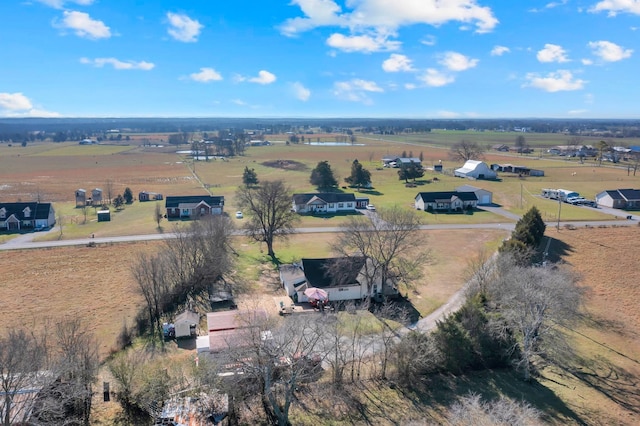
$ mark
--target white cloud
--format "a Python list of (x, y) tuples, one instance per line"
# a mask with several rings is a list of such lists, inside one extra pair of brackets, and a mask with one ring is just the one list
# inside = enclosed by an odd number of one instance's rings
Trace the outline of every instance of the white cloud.
[(590, 8), (589, 12), (595, 13), (599, 12), (604, 11), (608, 12), (608, 16), (616, 16), (619, 12), (640, 15), (640, 0), (604, 0), (599, 2)]
[(561, 63), (568, 62), (569, 60), (566, 55), (566, 52), (561, 46), (553, 44), (545, 44), (543, 49), (537, 52), (537, 60), (544, 63), (555, 62)]
[(614, 43), (607, 41), (597, 41), (595, 42), (589, 42), (588, 45), (592, 50), (593, 54), (598, 57), (602, 60), (606, 62), (614, 62), (631, 57), (633, 50), (631, 49), (626, 49)]
[(413, 90), (417, 89), (417, 85), (412, 83), (406, 83), (404, 86), (405, 89), (408, 90)]
[(588, 66), (593, 64), (593, 62), (592, 60), (587, 58), (583, 58), (582, 60), (581, 58), (581, 63), (586, 66)]
[(545, 76), (541, 76), (536, 73), (528, 73), (525, 77), (529, 81), (522, 86), (524, 87), (534, 87), (548, 92), (569, 91), (584, 89), (583, 88), (586, 81), (575, 78), (571, 72), (567, 70), (557, 70), (559, 71), (549, 73)]
[(441, 58), (438, 62), (445, 67), (451, 71), (455, 71), (457, 72), (466, 70), (475, 67), (479, 61), (478, 59), (472, 59), (466, 56), (456, 52), (449, 51), (442, 54)]
[(568, 113), (570, 115), (580, 115), (585, 113), (589, 111), (586, 109), (577, 109), (575, 110), (569, 110)]
[(391, 54), (390, 57), (383, 62), (382, 65), (383, 70), (387, 72), (398, 72), (403, 71), (407, 72), (414, 71), (412, 64), (412, 60), (407, 57), (407, 56), (399, 54)]
[(73, 3), (86, 6), (92, 4), (94, 0), (37, 0), (38, 2), (53, 8), (60, 9), (64, 7), (65, 3)]
[(32, 108), (32, 104), (30, 100), (24, 95), (18, 92), (19, 93), (0, 93), (0, 108), (7, 110), (27, 110)]
[(392, 2), (384, 0), (369, 0), (347, 1), (345, 6), (351, 10), (344, 11), (334, 0), (292, 0), (290, 4), (298, 6), (304, 17), (297, 17), (286, 20), (280, 27), (280, 31), (286, 35), (294, 35), (317, 27), (334, 26), (348, 28), (356, 32), (371, 30), (381, 33), (393, 32), (400, 27), (421, 24), (439, 26), (454, 21), (474, 25), (478, 34), (492, 31), (498, 22), (490, 8), (478, 5), (477, 0), (450, 0), (446, 1), (430, 0), (404, 0), (400, 2)]
[(166, 16), (169, 23), (168, 34), (176, 40), (183, 42), (196, 42), (203, 27), (197, 20), (192, 19), (185, 14), (183, 14), (168, 12)]
[(347, 36), (338, 33), (334, 33), (327, 39), (326, 43), (331, 47), (347, 52), (359, 52), (368, 53), (382, 51), (392, 51), (397, 50), (401, 47), (401, 42), (387, 40), (387, 37), (381, 36), (372, 37), (368, 35), (352, 36)]
[[(276, 76), (268, 71), (264, 70), (260, 70), (257, 77), (248, 78), (247, 81), (254, 83), (265, 85), (270, 84), (276, 81)], [(245, 79), (244, 76), (242, 81)]]
[(501, 56), (505, 53), (509, 53), (510, 51), (509, 47), (497, 45), (490, 51), (491, 56)]
[(348, 81), (335, 82), (333, 92), (335, 96), (341, 99), (356, 102), (361, 102), (368, 105), (372, 104), (372, 100), (368, 97), (367, 93), (372, 92), (383, 92), (385, 91), (374, 82), (360, 79), (353, 79)]
[(223, 79), (221, 75), (213, 68), (204, 67), (200, 68), (200, 72), (190, 74), (189, 77), (191, 79), (198, 82), (202, 82), (219, 81)]
[(22, 93), (18, 92), (14, 93), (0, 93), (0, 116), (9, 117), (59, 117), (60, 114), (48, 111), (34, 107), (30, 99)]
[(432, 68), (428, 68), (423, 75), (418, 78), (428, 86), (435, 87), (439, 87), (444, 86), (451, 83), (455, 81), (455, 77)]
[(594, 103), (595, 99), (594, 95), (592, 93), (588, 93), (584, 95), (583, 99), (585, 104), (589, 104), (590, 105)]
[(54, 23), (54, 25), (60, 28), (73, 30), (77, 36), (87, 38), (94, 39), (107, 38), (111, 37), (111, 33), (110, 28), (101, 21), (92, 19), (87, 13), (75, 11), (63, 11), (63, 18), (61, 23)]
[(294, 94), (294, 95), (297, 99), (302, 101), (305, 102), (310, 98), (311, 92), (311, 91), (299, 82), (294, 82), (293, 84), (292, 82), (292, 87)]
[(231, 101), (233, 103), (240, 106), (245, 106), (249, 105), (245, 102), (239, 99), (235, 99)]
[(119, 70), (142, 70), (147, 71), (152, 70), (155, 66), (155, 64), (149, 62), (143, 61), (122, 61), (115, 58), (99, 58), (91, 59), (82, 57), (79, 61), (83, 64), (92, 65), (95, 67), (101, 68), (107, 65), (111, 65), (114, 69)]

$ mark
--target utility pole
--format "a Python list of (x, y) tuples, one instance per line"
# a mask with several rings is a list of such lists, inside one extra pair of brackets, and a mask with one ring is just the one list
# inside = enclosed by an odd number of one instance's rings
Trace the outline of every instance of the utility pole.
[(523, 184), (521, 183), (520, 200), (520, 209), (524, 208), (523, 207)]
[(557, 229), (559, 232), (560, 228), (560, 219), (561, 209), (562, 201), (560, 197), (558, 197), (559, 208), (558, 211)]

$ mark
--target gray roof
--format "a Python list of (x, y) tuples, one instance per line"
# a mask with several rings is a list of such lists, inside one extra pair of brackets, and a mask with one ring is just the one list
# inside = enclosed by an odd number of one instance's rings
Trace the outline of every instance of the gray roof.
[(293, 202), (297, 205), (307, 204), (311, 200), (315, 197), (327, 203), (350, 202), (355, 202), (355, 195), (352, 193), (308, 193), (304, 194), (293, 194)]
[(437, 200), (449, 200), (453, 198), (453, 197), (457, 197), (464, 201), (477, 201), (478, 199), (474, 192), (467, 192), (447, 191), (442, 192), (421, 192), (416, 195), (415, 199), (421, 198), (425, 202), (434, 202)]
[(640, 200), (640, 190), (632, 189), (619, 189), (618, 192), (628, 201), (633, 201)]
[(202, 201), (206, 203), (210, 206), (220, 206), (224, 205), (224, 196), (212, 196), (207, 195), (203, 196), (167, 196), (165, 202), (165, 208), (175, 208), (180, 206), (180, 204), (194, 204), (196, 205)]

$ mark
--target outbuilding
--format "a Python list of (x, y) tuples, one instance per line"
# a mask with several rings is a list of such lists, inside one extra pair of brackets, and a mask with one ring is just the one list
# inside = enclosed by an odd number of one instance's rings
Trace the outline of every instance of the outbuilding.
[(492, 192), (484, 189), (469, 185), (463, 185), (456, 188), (456, 192), (472, 192), (476, 195), (477, 199), (477, 205), (489, 205), (493, 204), (492, 199)]
[(174, 323), (175, 329), (175, 338), (188, 338), (197, 336), (197, 332), (199, 321), (199, 315), (195, 312), (189, 311), (187, 310), (177, 316)]
[(475, 160), (467, 160), (462, 168), (457, 168), (454, 172), (455, 177), (460, 177), (476, 179), (497, 179), (497, 173), (493, 170), (485, 163), (481, 161)]
[(108, 210), (98, 210), (97, 213), (97, 218), (98, 222), (105, 222), (110, 221), (110, 210), (106, 209)]

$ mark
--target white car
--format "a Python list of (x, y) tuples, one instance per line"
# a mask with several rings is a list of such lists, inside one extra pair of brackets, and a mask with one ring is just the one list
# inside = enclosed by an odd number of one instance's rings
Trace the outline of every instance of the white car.
[(243, 219), (243, 213), (241, 211), (237, 211), (235, 214), (236, 219)]
[(372, 211), (376, 211), (376, 207), (372, 204), (368, 204), (366, 207), (367, 210)]

